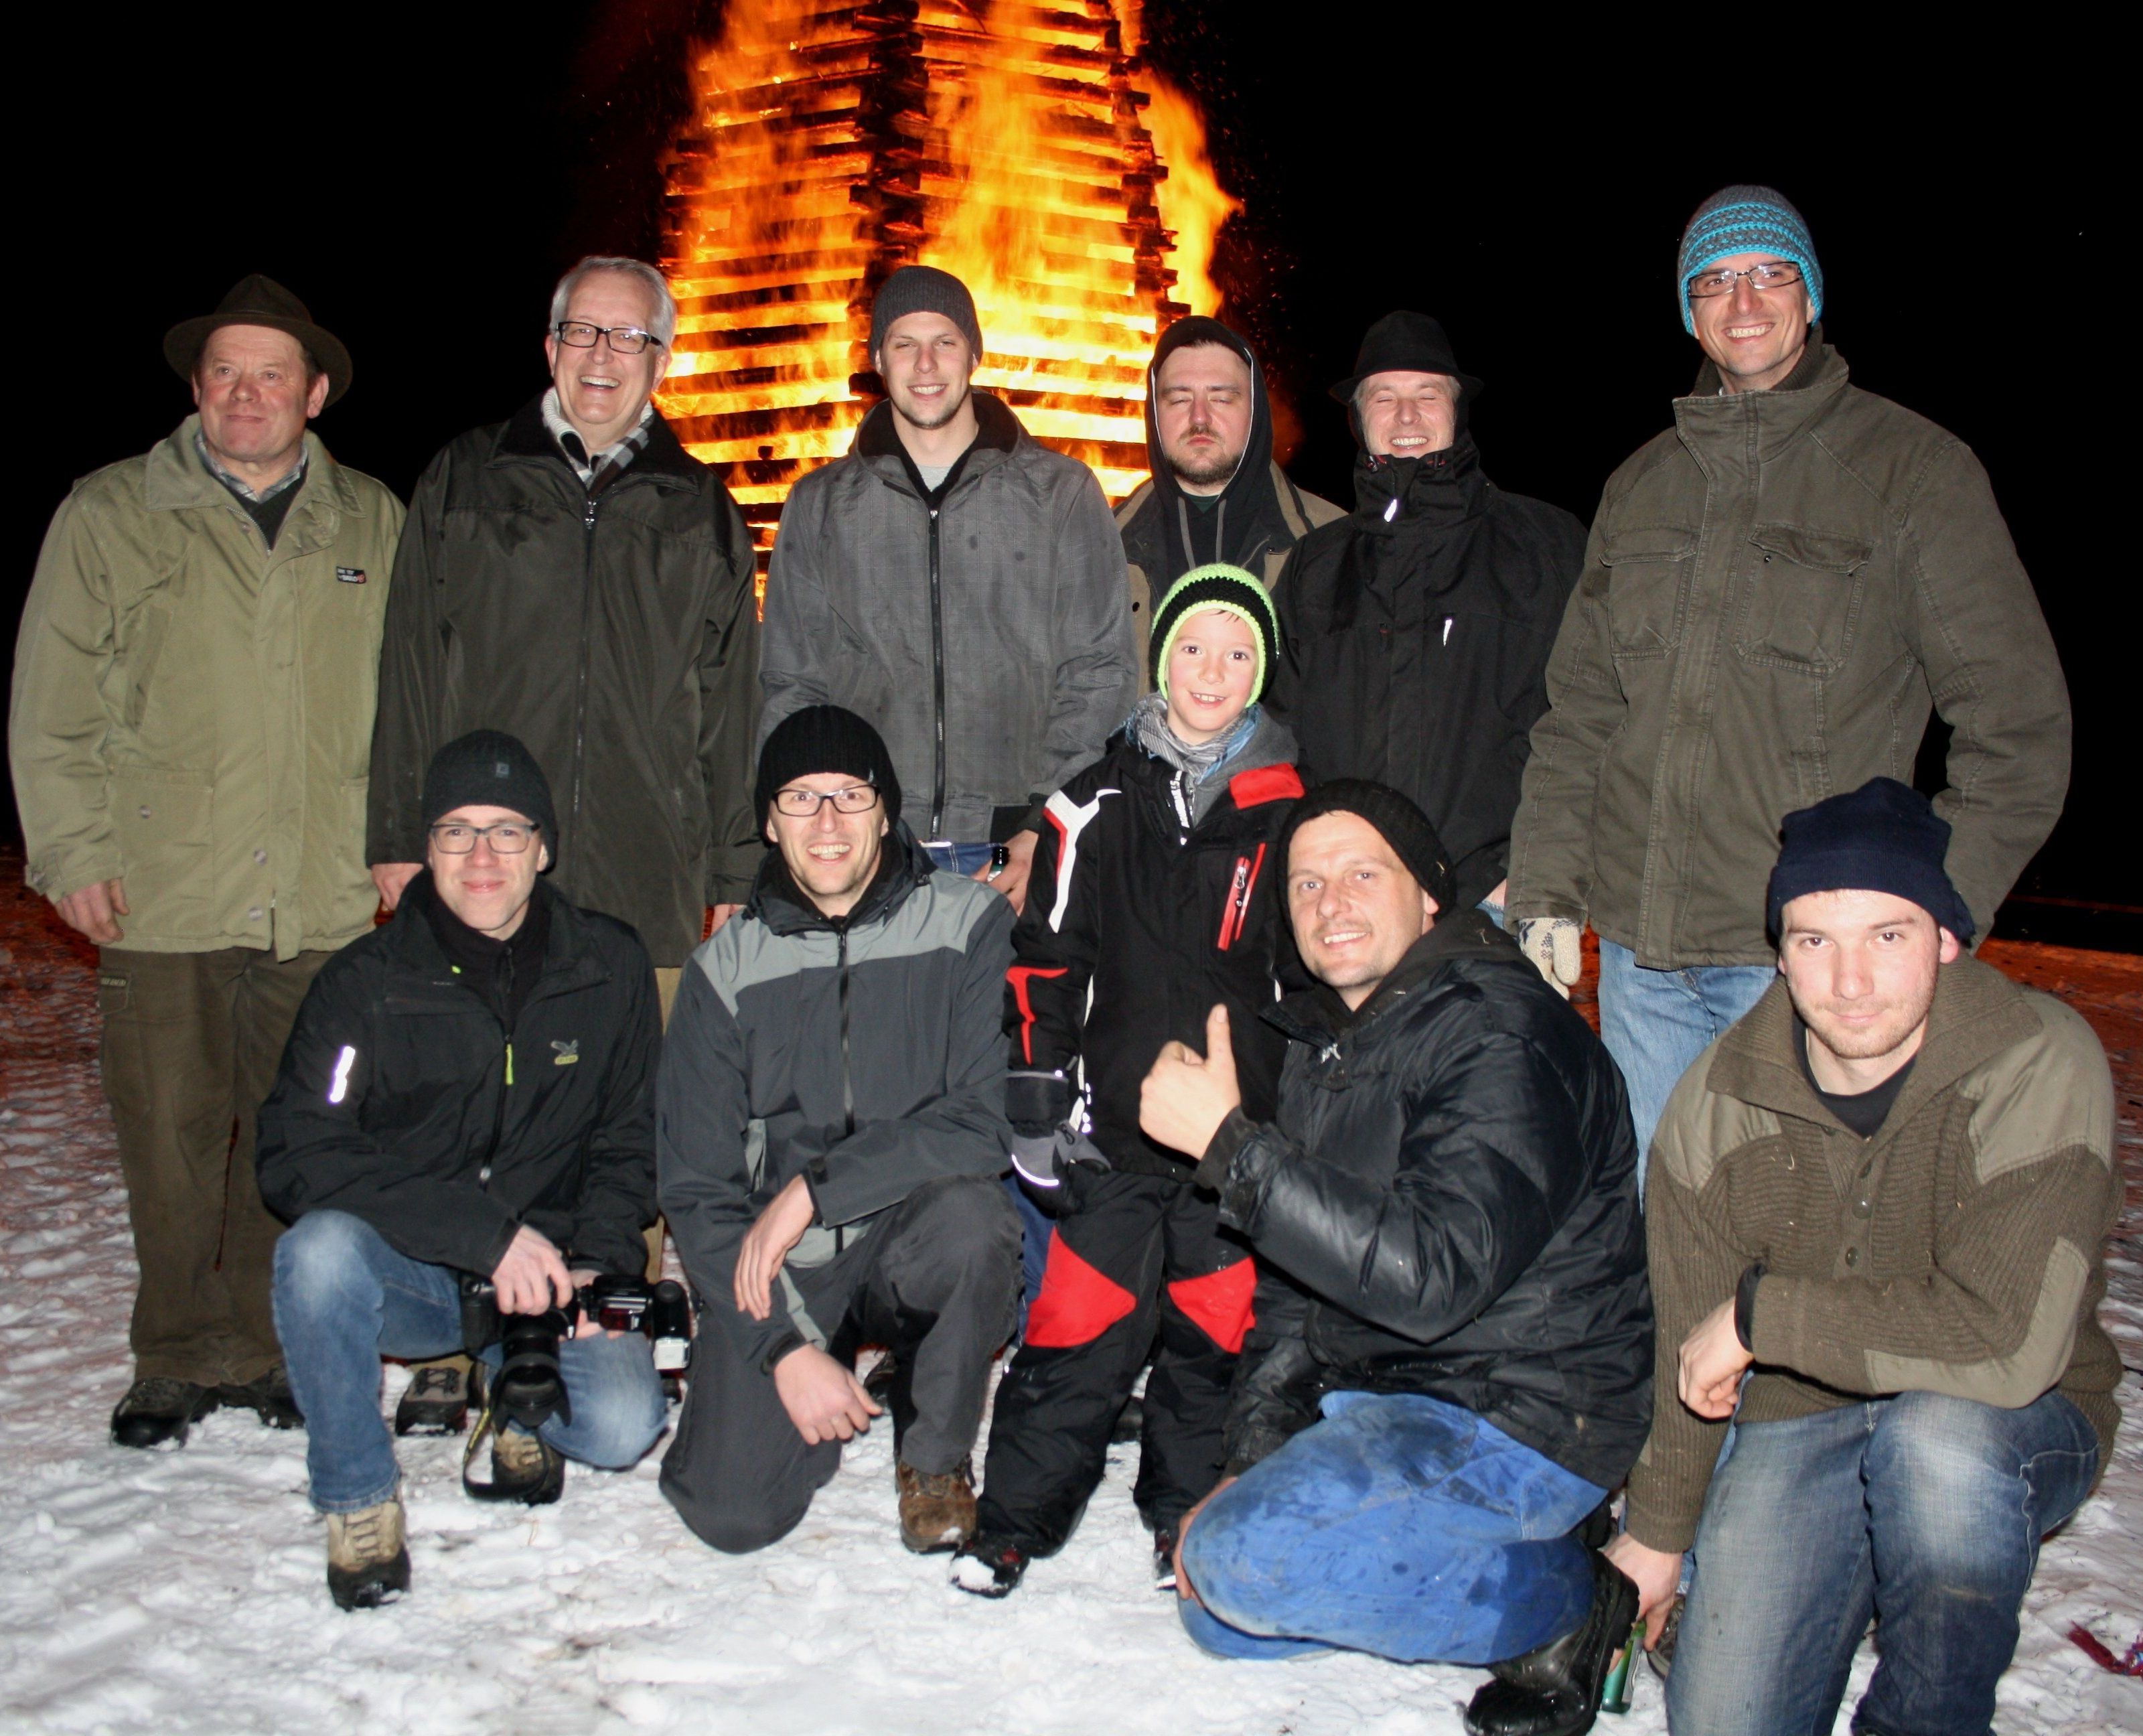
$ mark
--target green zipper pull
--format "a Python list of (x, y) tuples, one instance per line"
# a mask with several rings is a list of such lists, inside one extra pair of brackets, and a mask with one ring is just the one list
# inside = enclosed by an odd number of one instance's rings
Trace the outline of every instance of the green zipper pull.
[(513, 1048), (510, 1037), (506, 1044), (505, 1056), (505, 1083), (507, 1087), (512, 1087), (514, 1082), (513, 1073)]

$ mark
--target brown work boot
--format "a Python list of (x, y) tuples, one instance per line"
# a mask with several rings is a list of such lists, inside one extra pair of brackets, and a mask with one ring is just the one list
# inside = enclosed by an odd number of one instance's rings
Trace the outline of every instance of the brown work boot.
[(556, 1502), (562, 1493), (565, 1476), (563, 1456), (537, 1436), (507, 1426), (497, 1431), (492, 1437), (491, 1499), (514, 1500), (532, 1506)]
[(408, 1590), (411, 1564), (406, 1546), (404, 1510), (398, 1496), (353, 1513), (327, 1515), (329, 1544), (328, 1584), (335, 1605), (346, 1610), (378, 1607)]
[(902, 1539), (908, 1549), (919, 1554), (953, 1551), (972, 1534), (975, 1525), (977, 1502), (970, 1462), (966, 1461), (945, 1473), (924, 1473), (901, 1460), (895, 1466)]

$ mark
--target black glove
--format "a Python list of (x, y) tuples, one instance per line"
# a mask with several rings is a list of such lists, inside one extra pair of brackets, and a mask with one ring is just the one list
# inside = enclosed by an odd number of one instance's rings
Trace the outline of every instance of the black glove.
[(1086, 1164), (1106, 1170), (1113, 1167), (1096, 1147), (1070, 1123), (1077, 1100), (1072, 1084), (1062, 1071), (1016, 1071), (1007, 1075), (1007, 1114), (1014, 1132), (1010, 1155), (1014, 1171), (1026, 1187), (1046, 1197), (1062, 1185), (1068, 1165)]

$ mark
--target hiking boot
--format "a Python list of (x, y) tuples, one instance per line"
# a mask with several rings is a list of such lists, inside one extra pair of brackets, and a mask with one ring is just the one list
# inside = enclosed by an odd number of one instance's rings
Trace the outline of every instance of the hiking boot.
[(1639, 1604), (1637, 1588), (1604, 1555), (1591, 1555), (1594, 1590), (1591, 1608), (1576, 1630), (1554, 1642), (1489, 1667), (1493, 1679), (1477, 1691), (1463, 1715), (1468, 1736), (1579, 1736), (1592, 1729), (1599, 1711), (1604, 1681), (1616, 1653), (1630, 1635)]
[(468, 1359), (458, 1358), (414, 1366), (411, 1380), (398, 1402), (393, 1425), (396, 1436), (456, 1434), (465, 1429), (470, 1398)]
[(1008, 1536), (973, 1536), (959, 1546), (953, 1559), (950, 1576), (953, 1585), (970, 1594), (992, 1600), (1006, 1598), (1019, 1584), (1032, 1559), (1024, 1548)]
[(507, 1426), (494, 1433), (492, 1449), (492, 1500), (519, 1501), (531, 1506), (554, 1503), (561, 1497), (565, 1475), (563, 1456), (537, 1436)]
[(224, 1383), (214, 1390), (220, 1407), (254, 1411), (263, 1426), (282, 1431), (301, 1427), (304, 1420), (293, 1397), (285, 1368), (279, 1364), (254, 1381), (242, 1384)]
[(923, 1473), (901, 1460), (895, 1467), (902, 1541), (912, 1552), (933, 1553), (954, 1549), (973, 1534), (976, 1515), (976, 1500), (970, 1462), (966, 1461), (945, 1473)]
[(218, 1393), (205, 1386), (168, 1377), (153, 1377), (136, 1380), (112, 1413), (110, 1427), (112, 1444), (139, 1449), (185, 1444), (191, 1423), (218, 1408)]
[(1175, 1554), (1180, 1535), (1180, 1521), (1156, 1528), (1152, 1534), (1154, 1586), (1158, 1592), (1172, 1593), (1177, 1590), (1178, 1580)]
[(398, 1496), (385, 1501), (353, 1513), (328, 1515), (329, 1552), (328, 1585), (335, 1605), (345, 1610), (374, 1608), (396, 1599), (409, 1589), (410, 1560), (406, 1547), (405, 1513)]

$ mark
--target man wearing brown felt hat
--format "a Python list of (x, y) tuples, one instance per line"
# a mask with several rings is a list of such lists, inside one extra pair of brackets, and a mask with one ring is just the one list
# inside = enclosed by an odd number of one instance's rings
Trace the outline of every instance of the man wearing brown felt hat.
[(250, 1409), (275, 1427), (296, 1425), (270, 1305), (270, 1256), (280, 1227), (261, 1204), (254, 1178), (254, 1121), (310, 977), (331, 953), (370, 927), (377, 899), (363, 856), (365, 795), (382, 618), (403, 507), (379, 482), (337, 464), (307, 425), (350, 385), (349, 354), (290, 290), (258, 274), (240, 280), (213, 312), (172, 326), (163, 351), (192, 389), (195, 411), (147, 453), (107, 466), (77, 482), (49, 527), (18, 636), (8, 744), (32, 888), (51, 899), (61, 920), (100, 947), (103, 1082), (112, 1110), (141, 1274), (131, 1332), (137, 1377), (111, 1417), (114, 1442), (139, 1448), (183, 1442), (193, 1422), (223, 1405)]

